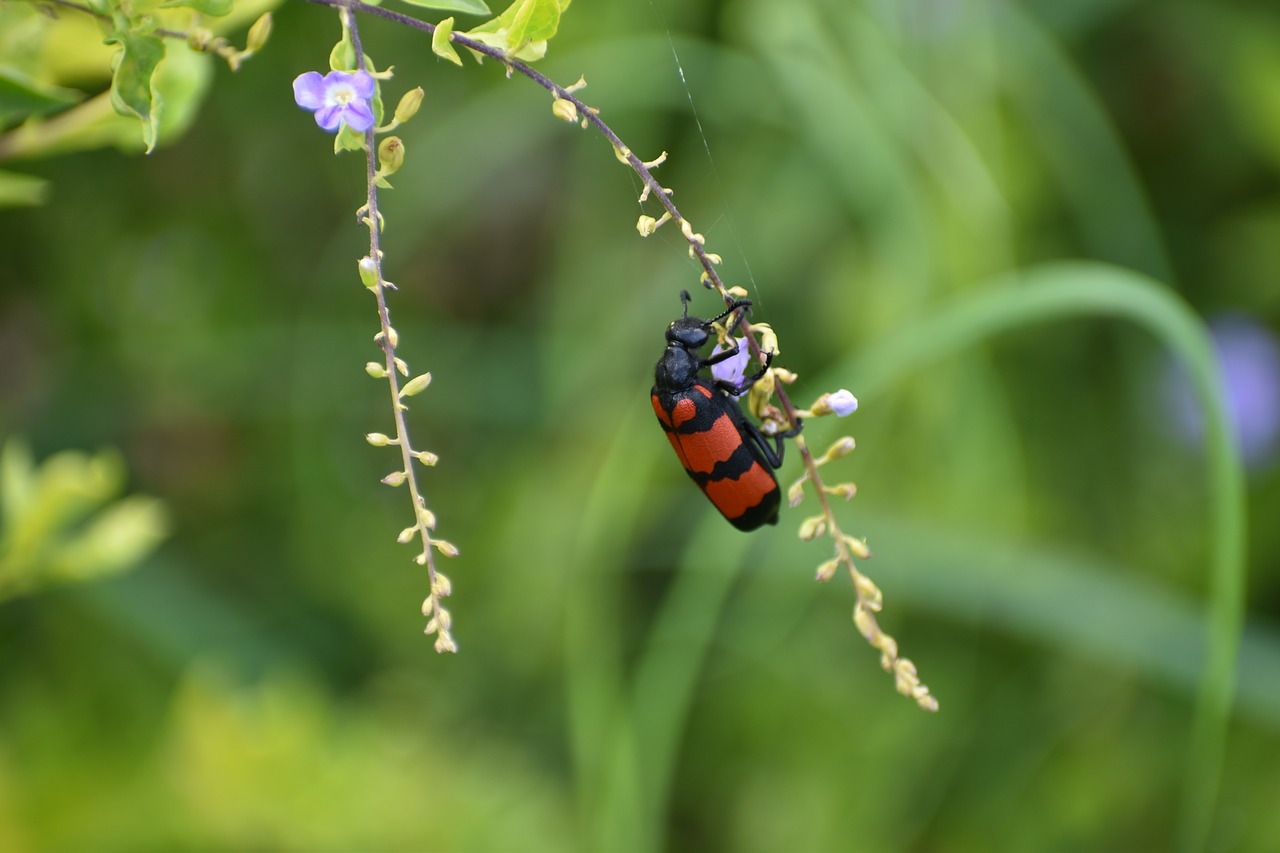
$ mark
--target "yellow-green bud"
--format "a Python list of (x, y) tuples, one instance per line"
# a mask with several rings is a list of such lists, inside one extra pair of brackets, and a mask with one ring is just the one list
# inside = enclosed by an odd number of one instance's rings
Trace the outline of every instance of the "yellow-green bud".
[(816, 580), (823, 583), (828, 582), (834, 575), (838, 567), (838, 559), (832, 558), (819, 565), (816, 574)]
[(246, 52), (255, 53), (264, 47), (272, 31), (272, 14), (268, 12), (260, 16), (251, 27), (248, 32), (246, 44)]
[(400, 397), (412, 396), (417, 394), (426, 389), (432, 380), (432, 376), (429, 371), (414, 378), (406, 383), (400, 392)]
[(384, 366), (376, 362), (369, 361), (365, 366), (365, 370), (368, 375), (376, 379), (386, 378), (388, 374)]
[(853, 620), (860, 633), (869, 640), (878, 632), (878, 628), (872, 615), (864, 607), (860, 601), (855, 606), (853, 612)]
[(366, 440), (370, 445), (378, 447), (385, 446), (393, 442), (386, 434), (373, 432), (373, 433), (366, 434)]
[(654, 233), (657, 227), (657, 220), (653, 217), (646, 215), (641, 215), (637, 221), (636, 228), (641, 237), (646, 237)]
[(406, 544), (412, 540), (417, 530), (416, 526), (412, 527), (408, 527), (401, 531), (397, 538), (397, 542), (401, 544)]
[(560, 120), (571, 123), (578, 121), (578, 112), (576, 106), (571, 101), (557, 97), (553, 102), (552, 109), (553, 115)]
[(403, 484), (406, 479), (406, 475), (404, 471), (395, 471), (383, 478), (382, 478), (381, 482), (387, 485), (395, 487)]
[(797, 506), (802, 502), (804, 495), (804, 484), (807, 480), (807, 476), (792, 484), (789, 488), (788, 493), (788, 502), (789, 507), (793, 508)]
[(435, 607), (435, 601), (434, 594), (425, 598), (422, 607), (422, 615), (425, 617), (430, 617)]
[(856, 448), (856, 443), (853, 437), (847, 436), (839, 439), (829, 447), (821, 459), (822, 463), (841, 458), (852, 452)]
[(456, 557), (459, 553), (458, 548), (452, 543), (446, 540), (438, 539), (432, 539), (430, 544), (434, 545), (441, 554), (447, 557)]
[(403, 123), (412, 118), (418, 111), (424, 99), (424, 90), (419, 86), (403, 94), (396, 108), (394, 118), (396, 122)]
[(862, 597), (869, 609), (873, 611), (881, 611), (883, 604), (882, 592), (870, 578), (859, 572), (855, 572), (854, 584), (857, 591)]
[(190, 30), (187, 37), (188, 45), (194, 50), (198, 52), (203, 52), (207, 51), (214, 40), (214, 34), (209, 29), (201, 27), (195, 27)]
[(401, 139), (397, 136), (389, 136), (382, 140), (378, 148), (379, 161), (381, 165), (381, 171), (384, 176), (394, 174), (403, 164), (405, 156), (405, 150)]
[(825, 491), (833, 496), (847, 500), (851, 500), (856, 494), (857, 489), (855, 483), (843, 483), (825, 487)]
[(435, 575), (435, 584), (433, 590), (436, 595), (442, 597), (447, 597), (451, 595), (452, 591), (452, 587), (450, 579), (444, 573), (437, 571)]
[(358, 269), (360, 278), (364, 286), (372, 290), (377, 287), (379, 280), (377, 265), (370, 256), (365, 256), (360, 259), (358, 263)]
[(825, 516), (821, 515), (817, 515), (806, 519), (802, 524), (799, 531), (799, 538), (804, 541), (810, 541), (824, 533), (827, 525)]
[(854, 556), (860, 559), (869, 559), (871, 556), (871, 552), (864, 541), (850, 536), (845, 536), (844, 541), (846, 546)]
[[(438, 635), (434, 647), (438, 653), (456, 653), (458, 649), (457, 644), (450, 635), (442, 633)], [(431, 630), (425, 633), (431, 633)]]
[(429, 451), (421, 451), (414, 454), (420, 463), (427, 467), (431, 467), (436, 465), (439, 459), (438, 455)]
[(437, 519), (434, 513), (425, 507), (419, 507), (417, 514), (420, 523), (428, 529), (431, 530), (435, 529), (437, 523)]
[(403, 376), (408, 376), (409, 370), (406, 362), (402, 359), (398, 357), (394, 359), (394, 364), (398, 372)]

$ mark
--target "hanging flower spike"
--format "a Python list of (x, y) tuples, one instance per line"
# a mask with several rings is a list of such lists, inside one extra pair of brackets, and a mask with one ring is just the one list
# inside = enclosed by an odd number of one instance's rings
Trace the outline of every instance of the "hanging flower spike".
[(323, 129), (331, 133), (336, 133), (343, 122), (356, 132), (364, 132), (373, 126), (374, 118), (371, 103), (375, 89), (374, 78), (366, 70), (352, 73), (332, 71), (323, 76), (313, 71), (302, 74), (293, 81), (295, 100), (299, 106), (314, 112), (317, 124)]

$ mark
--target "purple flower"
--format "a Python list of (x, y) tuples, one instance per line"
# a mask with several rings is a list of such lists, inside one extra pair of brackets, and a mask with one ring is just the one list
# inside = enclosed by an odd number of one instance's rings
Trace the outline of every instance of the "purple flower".
[[(1248, 467), (1257, 470), (1268, 466), (1280, 451), (1280, 344), (1273, 333), (1255, 319), (1245, 314), (1235, 313), (1214, 318), (1209, 324), (1219, 364), (1220, 378), (1224, 388), (1228, 412), (1237, 444)], [(1203, 442), (1204, 419), (1185, 369), (1180, 368), (1171, 373), (1168, 382), (1173, 411), (1180, 434), (1197, 443)]]
[[(747, 367), (750, 362), (750, 353), (747, 347), (745, 338), (737, 338), (738, 354), (712, 366), (711, 371), (714, 378), (741, 387), (744, 380)], [(711, 355), (715, 355), (727, 348), (717, 343)]]
[(357, 71), (353, 73), (333, 71), (323, 76), (313, 71), (298, 76), (293, 83), (295, 99), (299, 106), (314, 112), (317, 124), (323, 129), (332, 133), (337, 132), (342, 122), (358, 133), (373, 127), (374, 119), (371, 102), (375, 89), (374, 78), (366, 71)]

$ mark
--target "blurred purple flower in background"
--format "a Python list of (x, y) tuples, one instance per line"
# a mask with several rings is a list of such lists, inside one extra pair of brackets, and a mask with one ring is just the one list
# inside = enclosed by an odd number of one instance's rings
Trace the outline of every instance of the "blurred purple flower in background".
[[(1280, 452), (1280, 345), (1274, 333), (1251, 316), (1243, 313), (1231, 313), (1215, 317), (1209, 324), (1217, 357), (1229, 415), (1237, 444), (1248, 469), (1257, 470), (1270, 466)], [(1177, 430), (1182, 437), (1199, 445), (1204, 439), (1204, 418), (1185, 368), (1179, 365), (1169, 371), (1166, 386)]]

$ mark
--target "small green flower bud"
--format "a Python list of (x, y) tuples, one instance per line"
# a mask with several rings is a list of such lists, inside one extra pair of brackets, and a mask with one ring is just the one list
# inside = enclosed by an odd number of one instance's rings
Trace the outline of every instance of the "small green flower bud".
[(425, 507), (419, 507), (417, 514), (420, 523), (429, 530), (435, 529), (437, 521), (435, 514)]
[(870, 578), (856, 571), (854, 582), (856, 590), (861, 595), (869, 609), (877, 612), (881, 610), (883, 605), (883, 598), (881, 590)]
[(727, 289), (726, 293), (730, 296), (736, 299), (746, 298), (749, 292), (744, 288), (740, 286), (734, 286)]
[(646, 215), (641, 215), (637, 221), (636, 228), (641, 237), (645, 237), (650, 236), (657, 229), (657, 220), (653, 217)]
[(413, 558), (415, 563), (420, 566), (426, 565), (427, 559), (427, 554), (424, 552), (418, 554)]
[(851, 500), (856, 494), (857, 489), (855, 483), (843, 483), (825, 487), (825, 491), (833, 496), (847, 500)]
[(447, 557), (454, 557), (458, 556), (459, 552), (458, 548), (452, 543), (446, 540), (438, 539), (432, 539), (430, 544), (434, 545), (441, 554)]
[(576, 106), (570, 101), (560, 98), (556, 98), (553, 102), (552, 109), (553, 115), (560, 120), (570, 123), (576, 122), (579, 116)]
[(398, 347), (398, 333), (394, 327), (388, 327), (387, 332), (387, 336), (391, 346), (393, 349)]
[(805, 520), (802, 524), (799, 530), (799, 538), (804, 541), (810, 541), (824, 533), (827, 525), (826, 519), (824, 515), (816, 515)]
[(370, 376), (377, 379), (386, 378), (388, 374), (384, 366), (376, 362), (371, 361), (366, 363), (365, 368), (366, 373)]
[(788, 503), (789, 507), (793, 508), (797, 506), (802, 502), (804, 495), (804, 484), (807, 480), (807, 476), (792, 484), (788, 490)]
[(458, 649), (457, 644), (450, 635), (441, 633), (437, 638), (434, 647), (438, 653), (456, 653)]
[(853, 612), (853, 620), (859, 631), (864, 637), (871, 641), (878, 632), (878, 627), (875, 622), (874, 618), (864, 607), (860, 601), (855, 606)]
[(425, 617), (430, 617), (435, 607), (435, 598), (433, 594), (424, 600), (422, 607), (422, 615)]
[(267, 12), (260, 16), (250, 28), (247, 36), (246, 47), (246, 52), (256, 53), (264, 47), (271, 33), (273, 20), (271, 13)]
[(438, 463), (439, 459), (438, 455), (429, 451), (420, 451), (415, 454), (415, 456), (422, 465), (429, 467), (433, 467)]
[(435, 586), (433, 590), (436, 595), (442, 597), (447, 597), (451, 595), (452, 591), (452, 585), (450, 579), (441, 572), (437, 571), (435, 577)]
[(382, 140), (378, 148), (378, 154), (382, 175), (394, 174), (403, 165), (405, 153), (403, 142), (398, 136), (389, 136)]
[(410, 526), (401, 531), (397, 538), (397, 542), (400, 544), (406, 544), (412, 540), (417, 530), (417, 526)]
[(846, 546), (854, 556), (860, 559), (869, 559), (872, 555), (864, 540), (857, 539), (851, 536), (845, 536), (843, 540)]
[(822, 457), (819, 464), (821, 464), (841, 458), (852, 452), (856, 448), (856, 443), (853, 437), (846, 436), (839, 439), (831, 445)]
[(377, 266), (370, 256), (365, 256), (358, 261), (358, 269), (360, 278), (365, 287), (371, 290), (376, 288), (379, 282), (379, 276)]
[(385, 446), (392, 443), (392, 439), (384, 434), (375, 432), (373, 433), (366, 434), (366, 441), (371, 445), (377, 447)]
[(417, 394), (426, 389), (432, 380), (431, 372), (427, 372), (418, 376), (406, 383), (400, 392), (400, 397), (412, 396)]
[(403, 94), (396, 108), (394, 118), (397, 123), (404, 123), (411, 119), (418, 111), (424, 99), (424, 90), (419, 86)]
[(196, 27), (190, 30), (187, 37), (188, 45), (194, 50), (198, 52), (207, 52), (214, 41), (215, 36), (208, 28)]
[(383, 478), (382, 478), (381, 482), (387, 485), (395, 487), (403, 484), (406, 479), (406, 475), (404, 471), (395, 471)]
[(409, 374), (409, 370), (406, 362), (402, 359), (398, 357), (394, 359), (394, 363), (397, 370), (401, 375), (407, 377)]
[(832, 558), (819, 565), (816, 575), (816, 581), (826, 583), (833, 577), (838, 567), (839, 562), (837, 558)]

